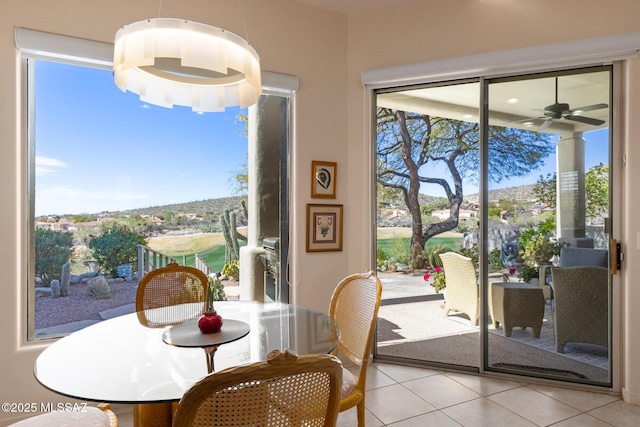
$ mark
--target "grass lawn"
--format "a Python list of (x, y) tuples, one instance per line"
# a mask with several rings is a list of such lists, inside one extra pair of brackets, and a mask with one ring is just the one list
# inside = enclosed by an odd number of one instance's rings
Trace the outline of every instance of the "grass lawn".
[[(224, 265), (225, 251), (225, 242), (222, 233), (202, 233), (189, 235), (153, 237), (149, 239), (147, 246), (160, 253), (177, 258), (180, 264), (194, 266), (194, 254), (199, 254), (213, 271), (220, 271)], [(377, 246), (391, 256), (404, 255), (408, 258), (411, 228), (379, 228), (378, 233)], [(448, 232), (432, 238), (427, 243), (426, 248), (427, 252), (438, 245), (447, 246), (453, 249), (459, 248), (462, 241), (462, 234)], [(246, 235), (246, 229), (239, 229), (241, 233)], [(245, 242), (241, 242), (241, 246), (245, 246)]]
[[(156, 251), (176, 258), (180, 264), (194, 266), (194, 254), (199, 254), (213, 271), (221, 271), (224, 265), (225, 253), (225, 241), (222, 233), (202, 233), (186, 235), (153, 237), (149, 239), (147, 246)], [(240, 228), (239, 232), (246, 235), (246, 228)], [(240, 242), (241, 247), (245, 245), (245, 242)]]
[[(377, 248), (382, 250), (389, 255), (396, 256), (395, 254), (405, 254), (408, 258), (409, 254), (410, 237), (411, 231), (409, 228), (396, 228), (394, 229), (378, 229)], [(437, 246), (445, 246), (455, 250), (461, 246), (462, 242), (462, 233), (447, 232), (429, 239), (424, 249), (427, 253)]]

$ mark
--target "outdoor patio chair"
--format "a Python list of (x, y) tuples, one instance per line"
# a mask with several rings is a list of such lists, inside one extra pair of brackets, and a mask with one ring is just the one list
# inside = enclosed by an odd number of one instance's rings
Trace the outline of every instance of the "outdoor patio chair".
[[(181, 266), (176, 263), (171, 263), (164, 267), (153, 270), (140, 279), (136, 295), (136, 308), (140, 322), (144, 325), (150, 327), (161, 327), (178, 323), (201, 315), (205, 308), (208, 285), (208, 277), (201, 271), (193, 267)], [(194, 305), (190, 307), (181, 307), (173, 311), (172, 307), (178, 305), (188, 303), (202, 303), (202, 305)], [(159, 308), (168, 308), (163, 310), (154, 310)]]
[(291, 352), (275, 350), (268, 355), (266, 361), (231, 368), (209, 375), (191, 387), (179, 402), (173, 421), (173, 427), (199, 427), (212, 426), (229, 427), (252, 426), (289, 426), (330, 427), (336, 425), (340, 400), (340, 389), (342, 381), (342, 366), (338, 358), (327, 354), (298, 356)]
[(339, 283), (332, 296), (328, 315), (337, 322), (341, 332), (340, 340), (333, 354), (346, 357), (359, 370), (355, 376), (347, 369), (343, 368), (343, 382), (340, 406), (340, 413), (357, 405), (358, 426), (363, 427), (365, 414), (365, 390), (367, 369), (382, 292), (382, 284), (372, 271), (362, 274), (356, 274), (348, 276)]
[[(466, 257), (454, 252), (447, 252), (439, 254), (442, 261), (445, 274), (446, 284), (445, 309), (445, 316), (448, 316), (451, 311), (457, 311), (466, 314), (469, 318), (473, 326), (477, 326), (479, 322), (479, 286), (475, 266), (471, 258)], [(489, 274), (489, 281), (496, 281), (507, 282), (509, 277), (502, 273), (493, 273)], [(492, 306), (489, 294), (489, 308)]]
[(554, 315), (554, 328), (558, 353), (564, 353), (565, 345), (570, 342), (586, 343), (604, 346), (608, 346), (609, 330), (608, 300), (609, 290), (609, 273), (607, 268), (591, 266), (551, 268), (555, 304)]
[(102, 403), (95, 406), (87, 406), (77, 411), (55, 411), (46, 413), (29, 418), (10, 425), (9, 427), (82, 427), (86, 426), (105, 427), (118, 427), (118, 420), (116, 415), (111, 411), (109, 403)]

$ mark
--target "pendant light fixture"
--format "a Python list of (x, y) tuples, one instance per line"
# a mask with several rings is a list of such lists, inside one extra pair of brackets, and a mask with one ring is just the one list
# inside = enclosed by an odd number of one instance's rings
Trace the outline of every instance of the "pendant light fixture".
[(256, 103), (262, 91), (259, 57), (255, 50), (241, 37), (219, 28), (199, 23), (174, 18), (157, 18), (136, 22), (123, 27), (116, 33), (113, 66), (115, 84), (124, 92), (129, 91), (138, 94), (143, 102), (170, 108), (174, 105), (188, 106), (197, 112), (218, 112), (233, 106), (244, 108)]

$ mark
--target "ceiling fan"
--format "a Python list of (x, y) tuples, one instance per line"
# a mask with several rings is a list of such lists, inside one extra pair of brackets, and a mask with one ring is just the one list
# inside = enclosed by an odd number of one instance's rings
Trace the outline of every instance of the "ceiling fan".
[(544, 108), (543, 112), (543, 116), (524, 120), (521, 121), (545, 119), (538, 131), (542, 131), (549, 127), (555, 120), (564, 119), (583, 123), (595, 126), (603, 125), (606, 122), (603, 120), (587, 117), (580, 115), (584, 112), (607, 108), (609, 108), (607, 104), (602, 103), (585, 106), (579, 108), (571, 109), (568, 103), (558, 103), (558, 76), (555, 79), (555, 103)]

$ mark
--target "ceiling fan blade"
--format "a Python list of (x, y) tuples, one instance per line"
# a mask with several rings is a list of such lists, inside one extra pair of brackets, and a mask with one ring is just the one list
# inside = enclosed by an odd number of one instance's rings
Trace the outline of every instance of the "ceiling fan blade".
[(608, 105), (603, 103), (599, 103), (601, 104), (595, 104), (578, 108), (576, 108), (569, 110), (569, 113), (572, 114), (577, 111), (581, 111), (582, 112), (595, 110), (600, 109), (608, 108)]
[(548, 118), (548, 119), (544, 121), (538, 130), (538, 132), (540, 132), (546, 129), (552, 124), (553, 120), (552, 118)]
[(604, 120), (596, 119), (588, 117), (580, 116), (569, 115), (569, 116), (564, 117), (565, 119), (579, 122), (592, 125), (597, 126), (604, 124), (605, 122)]
[(513, 123), (520, 123), (533, 121), (538, 120), (544, 120), (548, 118), (545, 116), (539, 116), (537, 117), (531, 117), (514, 121), (510, 122)]

